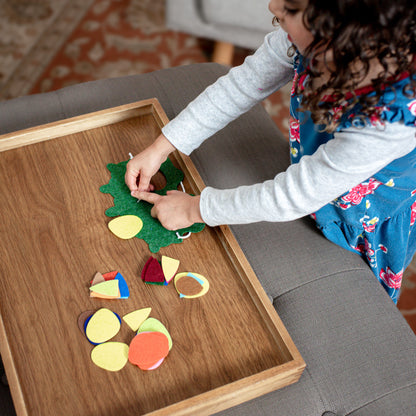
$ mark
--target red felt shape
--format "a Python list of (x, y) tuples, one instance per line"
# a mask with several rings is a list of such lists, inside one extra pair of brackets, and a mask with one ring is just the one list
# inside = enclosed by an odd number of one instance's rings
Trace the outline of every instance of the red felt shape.
[(153, 283), (164, 283), (165, 280), (163, 271), (161, 266), (159, 262), (154, 257), (150, 257), (148, 261), (146, 263), (142, 271), (141, 276), (142, 280), (146, 282)]
[(145, 264), (145, 265), (142, 270), (141, 274), (141, 278), (144, 282), (145, 280), (145, 276), (147, 269), (149, 265), (153, 260), (155, 258), (151, 257), (150, 257)]
[(169, 344), (167, 336), (160, 332), (144, 332), (136, 335), (131, 342), (129, 347), (128, 358), (131, 363), (136, 365), (143, 369), (149, 369), (162, 359), (168, 355), (169, 351)]
[(106, 281), (113, 280), (117, 274), (119, 272), (115, 271), (113, 271), (105, 273), (102, 275)]

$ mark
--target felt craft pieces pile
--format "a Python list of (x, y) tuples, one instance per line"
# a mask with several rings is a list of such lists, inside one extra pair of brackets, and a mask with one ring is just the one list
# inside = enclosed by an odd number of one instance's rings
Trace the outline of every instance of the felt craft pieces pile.
[[(99, 367), (108, 371), (120, 371), (129, 361), (143, 370), (153, 370), (159, 367), (167, 356), (173, 345), (172, 339), (168, 330), (158, 319), (149, 317), (152, 308), (143, 308), (129, 313), (121, 318), (114, 312), (106, 308), (101, 308), (95, 312), (91, 311), (85, 311), (78, 317), (78, 326), (89, 342), (94, 345), (91, 355), (92, 362)], [(110, 340), (116, 336), (121, 328), (122, 320), (136, 333), (129, 345), (125, 343)]]
[(145, 283), (159, 285), (168, 285), (173, 278), (175, 287), (181, 299), (182, 298), (196, 298), (205, 295), (209, 289), (209, 282), (205, 277), (199, 274), (188, 272), (176, 274), (178, 270), (180, 261), (166, 256), (162, 256), (161, 263), (155, 258), (151, 256), (147, 261), (141, 272), (141, 278)]
[(127, 284), (124, 278), (118, 271), (113, 271), (103, 274), (98, 271), (91, 282), (90, 291), (90, 297), (100, 298), (105, 299), (125, 299), (129, 298), (129, 289)]

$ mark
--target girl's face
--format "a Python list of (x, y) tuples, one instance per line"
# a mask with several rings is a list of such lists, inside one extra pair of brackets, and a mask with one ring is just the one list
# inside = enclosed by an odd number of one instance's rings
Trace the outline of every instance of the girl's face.
[(280, 25), (284, 31), (288, 33), (288, 38), (297, 48), (302, 54), (312, 41), (313, 37), (309, 30), (305, 26), (303, 20), (303, 13), (308, 3), (308, 0), (270, 0), (269, 6), (269, 10), (279, 19)]

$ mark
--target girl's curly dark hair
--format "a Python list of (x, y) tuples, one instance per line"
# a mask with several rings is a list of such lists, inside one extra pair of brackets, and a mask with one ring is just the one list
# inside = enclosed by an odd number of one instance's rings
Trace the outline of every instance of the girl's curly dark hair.
[[(330, 110), (335, 107), (342, 108), (344, 113), (359, 103), (362, 107), (362, 113), (369, 117), (377, 111), (375, 107), (382, 93), (382, 86), (397, 81), (404, 72), (409, 72), (411, 81), (405, 93), (413, 98), (416, 93), (416, 0), (309, 0), (303, 16), (305, 26), (311, 31), (314, 39), (305, 52), (310, 64), (305, 71), (311, 80), (304, 85), (302, 108), (309, 110), (315, 123), (324, 125), (326, 131), (330, 132), (335, 130), (339, 122), (339, 118), (333, 116)], [(376, 94), (370, 97), (366, 94), (355, 96), (347, 102), (346, 91), (353, 92), (368, 73), (370, 64), (376, 58), (384, 70), (371, 82)], [(333, 62), (327, 66), (330, 72), (330, 78), (322, 85), (313, 90), (313, 79), (321, 75), (314, 66), (315, 60), (323, 57), (328, 50), (332, 50)], [(324, 96), (331, 94), (333, 99), (330, 103), (322, 100)], [(395, 70), (391, 72), (392, 62)], [(359, 71), (352, 69), (360, 67)], [(298, 84), (297, 89), (298, 94), (300, 89)]]

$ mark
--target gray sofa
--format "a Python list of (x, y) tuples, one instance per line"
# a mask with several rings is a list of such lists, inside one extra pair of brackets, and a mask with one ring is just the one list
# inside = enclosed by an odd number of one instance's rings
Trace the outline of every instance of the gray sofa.
[[(287, 223), (262, 223), (232, 227), (233, 232), (308, 366), (297, 383), (219, 414), (224, 415), (255, 416), (269, 415), (290, 416), (346, 415), (353, 416), (416, 416), (416, 337), (364, 262), (359, 256), (344, 250), (326, 240), (317, 230), (309, 218)], [(217, 64), (209, 63), (168, 69), (140, 75), (98, 81), (72, 86), (55, 92), (19, 98), (0, 103), (0, 132), (4, 133), (131, 102), (152, 97), (158, 98), (169, 118), (173, 118), (194, 97), (228, 69)], [(222, 188), (262, 181), (285, 169), (289, 162), (287, 143), (262, 107), (258, 105), (217, 134), (191, 155), (206, 184)]]

